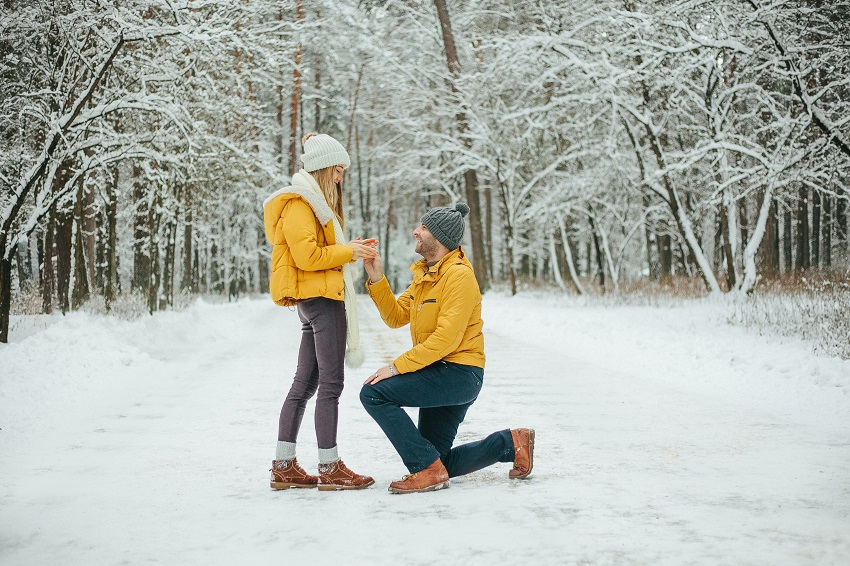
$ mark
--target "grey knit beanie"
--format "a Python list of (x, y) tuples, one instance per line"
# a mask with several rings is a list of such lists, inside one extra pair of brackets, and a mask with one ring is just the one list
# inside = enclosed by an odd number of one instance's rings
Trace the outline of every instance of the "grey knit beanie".
[(459, 247), (463, 237), (464, 231), (464, 223), (463, 218), (469, 213), (469, 207), (463, 203), (459, 203), (454, 207), (440, 207), (432, 208), (423, 215), (421, 222), (435, 237), (438, 241), (451, 251)]
[(304, 150), (301, 160), (306, 171), (311, 172), (328, 167), (339, 165), (350, 166), (350, 159), (348, 154), (342, 144), (329, 135), (323, 134), (310, 133), (304, 136), (302, 143)]

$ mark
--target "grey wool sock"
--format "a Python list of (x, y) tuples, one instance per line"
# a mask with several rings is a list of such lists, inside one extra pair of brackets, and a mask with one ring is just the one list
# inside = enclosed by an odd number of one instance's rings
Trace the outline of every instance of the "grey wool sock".
[(330, 464), (336, 462), (340, 459), (338, 455), (338, 450), (336, 446), (332, 448), (328, 449), (318, 449), (319, 455), (319, 464)]
[(292, 442), (278, 441), (276, 448), (276, 460), (291, 460), (295, 458), (296, 450), (296, 444)]

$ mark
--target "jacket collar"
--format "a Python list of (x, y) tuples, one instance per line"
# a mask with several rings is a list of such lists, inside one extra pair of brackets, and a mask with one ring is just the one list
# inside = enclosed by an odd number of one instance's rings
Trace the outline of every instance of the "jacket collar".
[(410, 269), (414, 275), (414, 282), (423, 281), (436, 281), (444, 274), (449, 266), (459, 263), (471, 266), (463, 250), (460, 246), (458, 249), (451, 251), (435, 264), (429, 268), (424, 258), (417, 262), (411, 265)]
[(282, 195), (290, 195), (299, 196), (310, 204), (320, 222), (324, 225), (336, 217), (328, 205), (318, 183), (309, 173), (302, 169), (293, 176), (291, 185), (277, 191), (265, 200), (264, 207), (268, 205), (275, 198)]

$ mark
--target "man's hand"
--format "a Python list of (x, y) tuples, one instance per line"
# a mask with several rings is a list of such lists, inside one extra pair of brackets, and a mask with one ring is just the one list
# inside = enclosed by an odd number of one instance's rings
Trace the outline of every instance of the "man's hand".
[(398, 375), (398, 371), (392, 363), (388, 366), (384, 366), (371, 375), (364, 381), (364, 385), (373, 385), (385, 379)]
[(364, 267), (372, 284), (376, 283), (381, 280), (384, 276), (382, 269), (382, 263), (376, 248), (374, 257), (366, 258), (364, 260)]

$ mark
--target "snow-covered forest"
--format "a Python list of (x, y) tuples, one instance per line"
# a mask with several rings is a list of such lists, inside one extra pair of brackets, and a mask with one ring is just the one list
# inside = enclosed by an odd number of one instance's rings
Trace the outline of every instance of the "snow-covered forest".
[(10, 312), (65, 312), (95, 301), (107, 310), (131, 298), (151, 312), (169, 308), (182, 297), (207, 292), (232, 297), (267, 290), (268, 253), (261, 222), (261, 202), (297, 169), (301, 135), (310, 131), (328, 132), (346, 145), (353, 159), (344, 181), (349, 233), (379, 238), (390, 281), (403, 280), (412, 256), (409, 233), (426, 207), (462, 200), (471, 205), (466, 243), (482, 288), (548, 284), (571, 293), (617, 293), (637, 285), (686, 279), (698, 282), (700, 293), (758, 293), (764, 281), (821, 273), (847, 283), (850, 193), (850, 3), (819, 0), (506, 0), (400, 1), (387, 0), (5, 0), (0, 7), (0, 342), (8, 341)]

